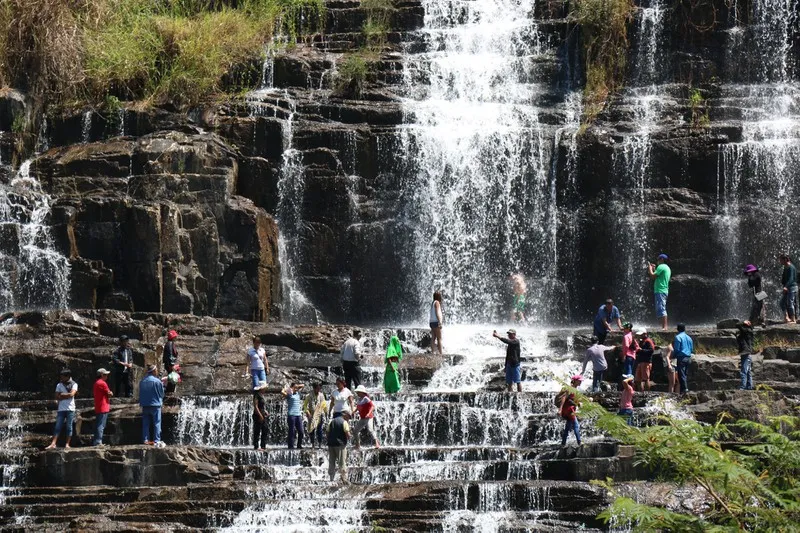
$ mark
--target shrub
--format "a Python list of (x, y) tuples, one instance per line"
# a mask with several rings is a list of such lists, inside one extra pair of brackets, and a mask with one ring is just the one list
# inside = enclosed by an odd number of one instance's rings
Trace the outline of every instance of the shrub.
[(346, 58), (338, 68), (333, 91), (336, 96), (355, 98), (359, 98), (362, 93), (364, 84), (370, 69), (368, 62), (365, 58), (358, 54), (352, 54)]

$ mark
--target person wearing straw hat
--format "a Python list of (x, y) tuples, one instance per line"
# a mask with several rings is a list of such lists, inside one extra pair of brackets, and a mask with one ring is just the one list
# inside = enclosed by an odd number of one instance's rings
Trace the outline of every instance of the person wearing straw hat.
[(505, 361), (505, 379), (508, 393), (512, 391), (515, 383), (518, 392), (522, 392), (521, 379), (521, 348), (519, 339), (517, 338), (515, 329), (509, 329), (507, 332), (508, 337), (506, 338), (500, 336), (497, 331), (493, 331), (493, 337), (507, 345)]
[(622, 376), (622, 380), (621, 384), (622, 390), (620, 397), (618, 415), (626, 416), (627, 418), (628, 425), (632, 425), (633, 403), (632, 403), (634, 392), (633, 384), (635, 376), (628, 374)]
[(75, 397), (78, 391), (78, 386), (76, 382), (72, 380), (70, 370), (65, 368), (60, 371), (60, 380), (56, 387), (55, 394), (55, 398), (58, 403), (57, 415), (54, 432), (51, 443), (45, 449), (55, 449), (57, 440), (63, 427), (66, 432), (65, 448), (70, 448), (70, 443), (73, 432), (73, 426), (76, 408), (75, 401)]
[(362, 430), (366, 430), (368, 436), (374, 443), (376, 449), (380, 447), (379, 441), (376, 435), (374, 425), (374, 404), (367, 392), (367, 389), (362, 385), (360, 385), (354, 390), (359, 399), (356, 406), (359, 417), (355, 424), (355, 428), (353, 433), (355, 449), (360, 449), (360, 435)]
[(93, 390), (95, 417), (95, 430), (93, 438), (93, 446), (102, 446), (103, 435), (110, 410), (110, 398), (114, 396), (107, 383), (110, 372), (104, 368), (100, 368), (97, 372), (97, 379), (93, 386)]
[(749, 320), (753, 326), (758, 325), (766, 327), (766, 313), (765, 302), (768, 295), (763, 289), (762, 284), (762, 277), (758, 267), (752, 264), (747, 264), (743, 272), (747, 276), (748, 282), (748, 287), (752, 293), (751, 306)]
[[(566, 446), (566, 444), (570, 431), (573, 431), (577, 441), (578, 446), (581, 446), (580, 428), (576, 413), (577, 409), (580, 405), (580, 401), (576, 398), (575, 394), (564, 387), (556, 398), (559, 408), (559, 415), (565, 422), (565, 426), (562, 432), (562, 447)], [(583, 380), (581, 375), (577, 374), (570, 377), (570, 386), (573, 388), (578, 388)]]

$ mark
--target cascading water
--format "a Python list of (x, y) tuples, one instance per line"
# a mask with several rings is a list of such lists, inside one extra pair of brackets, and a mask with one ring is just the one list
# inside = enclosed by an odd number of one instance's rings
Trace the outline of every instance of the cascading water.
[(557, 239), (553, 230), (557, 213), (555, 191), (550, 172), (554, 131), (542, 117), (552, 105), (547, 68), (556, 61), (555, 46), (531, 16), (535, 8), (533, 0), (464, 2), (425, 0), (425, 28), (422, 32), (428, 51), (405, 55), (405, 111), (415, 121), (401, 130), (403, 151), (408, 155), (403, 203), (406, 219), (411, 227), (410, 239), (420, 308), (435, 288), (444, 292), (449, 323), (507, 317), (508, 276), (519, 271), (529, 276), (528, 315), (542, 321), (563, 314), (560, 305), (565, 299), (552, 296), (564, 290), (556, 280)]
[(31, 159), (23, 163), (9, 184), (0, 186), (0, 226), (3, 230), (0, 239), (0, 310), (31, 308), (47, 309), (54, 308), (66, 308), (68, 304), (70, 284), (70, 268), (68, 259), (56, 251), (48, 220), (51, 210), (50, 198), (30, 172)]

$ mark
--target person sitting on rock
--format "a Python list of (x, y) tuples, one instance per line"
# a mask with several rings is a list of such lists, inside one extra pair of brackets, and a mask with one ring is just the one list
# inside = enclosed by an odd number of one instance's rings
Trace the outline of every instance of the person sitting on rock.
[(295, 439), (296, 437), (297, 449), (302, 449), (303, 437), (302, 406), (302, 402), (300, 392), (305, 385), (297, 383), (292, 383), (289, 387), (282, 389), (281, 394), (286, 398), (287, 404), (288, 442), (288, 449), (294, 449), (295, 445)]
[(112, 369), (114, 376), (114, 391), (117, 396), (129, 398), (133, 396), (133, 352), (130, 345), (130, 341), (127, 335), (123, 335), (119, 337), (118, 346), (112, 355)]
[(324, 420), (327, 409), (327, 403), (324, 396), (321, 383), (313, 383), (313, 392), (306, 395), (303, 404), (303, 412), (305, 416), (307, 426), (307, 431), (312, 447), (315, 447), (315, 440), (321, 449), (323, 445)]
[(505, 380), (508, 392), (512, 391), (515, 383), (518, 392), (522, 392), (521, 379), (521, 351), (520, 342), (516, 335), (516, 331), (510, 328), (507, 332), (508, 338), (503, 338), (494, 330), (492, 336), (507, 345), (506, 349), (505, 364)]
[(156, 365), (148, 365), (146, 374), (139, 384), (139, 401), (142, 411), (142, 437), (144, 444), (151, 445), (158, 447), (164, 447), (165, 445), (161, 440), (161, 417), (164, 394), (164, 387), (161, 380), (157, 377), (158, 371)]
[[(576, 398), (575, 394), (565, 387), (556, 397), (556, 401), (559, 408), (559, 415), (565, 422), (565, 426), (562, 432), (562, 447), (566, 446), (566, 444), (570, 431), (574, 432), (578, 446), (581, 446), (580, 428), (576, 413), (579, 406), (580, 408), (580, 401)], [(578, 388), (584, 378), (580, 375), (573, 375), (570, 382), (570, 386), (574, 388)]]
[(677, 381), (673, 374), (669, 392), (678, 392), (678, 386), (681, 394), (688, 392), (688, 371), (693, 351), (693, 340), (685, 331), (685, 325), (680, 322), (677, 326), (678, 333), (673, 341), (668, 347), (665, 363), (667, 366), (668, 374), (673, 371), (671, 361), (672, 357), (676, 359)]
[(633, 374), (636, 355), (636, 353), (639, 347), (632, 332), (633, 326), (630, 322), (623, 323), (623, 329), (624, 333), (620, 357), (623, 364), (623, 374)]
[(655, 344), (649, 336), (646, 329), (642, 328), (635, 333), (639, 340), (639, 348), (636, 352), (635, 367), (635, 377), (634, 386), (635, 390), (646, 391), (650, 391), (650, 379), (652, 367), (652, 357), (655, 350)]
[(174, 330), (170, 330), (167, 335), (167, 341), (164, 346), (162, 360), (166, 374), (166, 378), (165, 382), (166, 388), (166, 394), (171, 395), (176, 391), (177, 383), (181, 381), (178, 353), (175, 341), (179, 334)]
[(264, 349), (261, 345), (261, 339), (257, 336), (253, 336), (252, 340), (253, 346), (247, 350), (247, 358), (250, 374), (252, 381), (252, 386), (253, 390), (259, 390), (266, 387), (267, 383), (267, 375), (269, 372), (269, 367)]
[(605, 352), (614, 348), (613, 346), (608, 346), (601, 344), (596, 336), (591, 338), (592, 345), (587, 349), (584, 357), (583, 366), (580, 374), (583, 375), (590, 360), (592, 362), (593, 370), (593, 379), (591, 392), (595, 393), (600, 392), (604, 374), (608, 367), (608, 363), (605, 356)]
[(266, 401), (263, 394), (263, 387), (257, 385), (253, 390), (253, 449), (262, 451), (266, 448), (268, 433), (268, 429), (266, 405)]
[(354, 437), (354, 442), (356, 450), (360, 449), (360, 435), (363, 430), (366, 430), (368, 436), (374, 443), (375, 449), (380, 447), (378, 439), (375, 432), (374, 421), (374, 404), (368, 394), (366, 389), (363, 385), (359, 385), (355, 391), (359, 399), (357, 403), (357, 410), (360, 418), (355, 422)]
[(628, 425), (632, 425), (633, 406), (632, 402), (634, 394), (633, 381), (634, 383), (634, 375), (623, 375), (621, 383), (622, 391), (620, 397), (618, 415), (626, 416), (627, 418)]
[(351, 435), (348, 421), (350, 418), (350, 411), (346, 409), (335, 413), (333, 418), (330, 422), (328, 428), (328, 447), (329, 463), (328, 470), (330, 481), (334, 481), (336, 471), (338, 469), (343, 483), (348, 483), (347, 474), (347, 443)]
[(73, 433), (73, 427), (76, 409), (75, 398), (78, 391), (78, 386), (76, 382), (72, 380), (70, 370), (66, 368), (60, 371), (60, 380), (55, 389), (55, 399), (58, 403), (57, 415), (54, 432), (51, 443), (45, 449), (52, 449), (56, 447), (56, 443), (62, 429), (65, 428), (66, 434), (65, 448), (70, 448), (70, 444)]
[(110, 398), (114, 396), (107, 383), (110, 372), (104, 368), (100, 368), (97, 372), (97, 379), (93, 386), (93, 390), (95, 417), (95, 430), (93, 438), (93, 446), (102, 446), (103, 435), (110, 410)]
[(740, 359), (740, 390), (754, 390), (752, 376), (752, 355), (754, 352), (754, 333), (752, 323), (748, 320), (737, 324), (738, 333), (736, 337)]

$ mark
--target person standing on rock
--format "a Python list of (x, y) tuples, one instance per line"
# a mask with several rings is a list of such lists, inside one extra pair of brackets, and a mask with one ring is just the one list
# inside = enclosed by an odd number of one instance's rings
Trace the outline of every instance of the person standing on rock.
[(597, 337), (599, 345), (603, 345), (609, 332), (613, 330), (611, 323), (615, 321), (620, 331), (623, 329), (621, 319), (621, 315), (619, 310), (614, 304), (613, 300), (609, 298), (598, 310), (593, 323), (593, 335)]
[(648, 273), (650, 278), (654, 280), (654, 295), (656, 316), (660, 319), (661, 323), (662, 331), (668, 331), (667, 300), (671, 275), (671, 268), (666, 264), (669, 259), (667, 255), (662, 253), (658, 256), (656, 264), (648, 263)]
[(792, 263), (788, 255), (780, 255), (780, 262), (783, 266), (782, 278), (783, 294), (781, 301), (781, 307), (784, 313), (784, 319), (785, 323), (797, 323), (797, 297), (798, 293), (797, 276), (797, 269)]
[(748, 287), (752, 292), (752, 296), (749, 320), (753, 325), (760, 325), (766, 328), (766, 313), (765, 302), (768, 295), (762, 288), (762, 276), (757, 266), (750, 264), (745, 267), (744, 272), (748, 279)]
[(307, 431), (313, 449), (316, 441), (321, 449), (323, 443), (324, 421), (325, 413), (327, 409), (327, 403), (324, 396), (321, 383), (313, 383), (313, 392), (305, 397), (303, 404), (303, 412), (305, 416), (307, 425)]
[(266, 405), (266, 401), (263, 392), (263, 388), (258, 383), (253, 389), (253, 446), (254, 450), (259, 450), (263, 451), (266, 447), (268, 435), (268, 429)]
[(340, 352), (343, 371), (345, 377), (346, 387), (351, 390), (361, 384), (361, 372), (360, 361), (362, 357), (360, 347), (361, 332), (358, 330), (353, 330), (352, 335), (343, 344)]
[(740, 359), (740, 390), (754, 390), (752, 376), (752, 355), (754, 352), (754, 333), (752, 324), (749, 320), (737, 324), (738, 333), (736, 337)]
[[(668, 353), (666, 358), (667, 364), (671, 367), (670, 359), (676, 358), (677, 384), (671, 383), (669, 392), (678, 392), (676, 385), (679, 385), (679, 389), (681, 394), (688, 392), (688, 371), (694, 349), (692, 338), (686, 333), (684, 324), (680, 323), (677, 326), (678, 333), (668, 348)], [(668, 372), (673, 371), (668, 368)]]
[(133, 352), (131, 348), (129, 339), (127, 335), (123, 335), (119, 337), (118, 346), (112, 355), (112, 370), (114, 374), (114, 389), (115, 394), (121, 397), (131, 398), (133, 394)]
[(635, 376), (628, 374), (622, 376), (622, 380), (621, 384), (622, 390), (620, 397), (618, 415), (625, 416), (629, 425), (632, 425), (633, 408), (633, 404), (632, 402), (634, 394), (634, 389), (633, 384)]
[(492, 335), (506, 345), (505, 370), (505, 380), (508, 392), (512, 391), (515, 383), (518, 392), (522, 392), (521, 379), (521, 345), (514, 329), (509, 329), (507, 332), (508, 338), (501, 337), (495, 329)]
[(351, 413), (355, 411), (355, 406), (353, 394), (345, 385), (344, 378), (338, 377), (336, 380), (336, 390), (332, 393), (330, 405), (330, 414), (334, 415), (341, 412), (347, 408)]
[(376, 435), (374, 424), (374, 404), (372, 400), (369, 396), (366, 389), (363, 385), (359, 385), (355, 391), (359, 399), (357, 403), (357, 410), (360, 418), (355, 422), (354, 438), (355, 450), (360, 449), (360, 435), (363, 430), (366, 430), (368, 436), (374, 443), (375, 449), (380, 448), (379, 440)]
[(175, 341), (179, 334), (174, 330), (170, 330), (167, 335), (167, 341), (164, 346), (163, 351), (162, 360), (166, 374), (166, 394), (170, 395), (175, 392), (177, 384), (180, 380), (180, 370), (178, 356), (178, 352)]
[(56, 443), (62, 429), (65, 428), (66, 434), (65, 448), (71, 448), (70, 444), (73, 433), (73, 426), (76, 408), (75, 397), (78, 391), (78, 384), (72, 380), (70, 369), (64, 369), (60, 371), (60, 382), (56, 385), (55, 398), (58, 403), (57, 415), (54, 432), (51, 443), (45, 449), (52, 449), (56, 447)]
[(100, 368), (97, 372), (97, 379), (93, 387), (94, 406), (95, 416), (95, 430), (93, 438), (93, 446), (102, 446), (103, 436), (110, 410), (110, 398), (114, 396), (107, 383), (110, 372), (104, 368)]
[(261, 339), (257, 336), (253, 336), (252, 340), (253, 346), (247, 350), (247, 358), (250, 374), (252, 381), (252, 387), (254, 391), (260, 390), (266, 387), (267, 383), (267, 375), (269, 372), (269, 367), (264, 349), (261, 345)]
[(639, 348), (636, 352), (635, 369), (635, 374), (634, 386), (635, 390), (646, 391), (650, 391), (650, 379), (652, 367), (652, 357), (655, 350), (655, 344), (649, 337), (646, 329), (642, 328), (635, 333), (639, 340)]
[(305, 385), (297, 383), (292, 383), (289, 387), (282, 390), (281, 393), (286, 399), (287, 403), (288, 443), (288, 449), (294, 449), (295, 445), (295, 439), (296, 437), (297, 449), (302, 449), (303, 437), (302, 406), (302, 401), (300, 392)]
[(431, 348), (432, 353), (437, 353), (441, 355), (443, 353), (442, 342), (443, 315), (442, 302), (442, 296), (440, 291), (435, 291), (433, 294), (433, 300), (431, 304), (429, 316), (429, 323), (431, 330), (432, 341)]
[(401, 391), (401, 381), (399, 373), (399, 364), (402, 359), (403, 354), (401, 344), (397, 336), (392, 336), (388, 345), (385, 357), (384, 389), (387, 394), (392, 394)]
[(330, 481), (334, 481), (336, 471), (338, 469), (343, 483), (348, 483), (347, 474), (347, 444), (351, 434), (348, 422), (350, 418), (350, 411), (344, 410), (335, 413), (328, 427), (328, 447), (329, 463), (328, 470)]
[(164, 387), (161, 380), (157, 377), (158, 371), (156, 365), (148, 365), (146, 374), (139, 384), (139, 401), (142, 411), (142, 435), (143, 443), (149, 445), (154, 445), (157, 447), (164, 447), (165, 445), (161, 440), (161, 418), (164, 393)]
[[(557, 403), (559, 407), (559, 415), (565, 422), (565, 426), (562, 432), (562, 447), (566, 446), (566, 444), (570, 431), (574, 432), (578, 446), (581, 446), (580, 428), (578, 419), (576, 415), (577, 409), (580, 405), (580, 401), (576, 398), (575, 394), (565, 387), (556, 398)], [(580, 375), (572, 375), (570, 383), (571, 388), (578, 388), (584, 378)]]
[(593, 366), (593, 379), (591, 392), (595, 393), (600, 392), (601, 385), (605, 371), (608, 369), (608, 363), (605, 356), (605, 352), (613, 348), (613, 346), (606, 346), (599, 342), (598, 337), (592, 337), (591, 341), (592, 345), (587, 349), (584, 357), (583, 366), (581, 373), (582, 376), (585, 372), (589, 361), (591, 361)]
[(622, 345), (621, 355), (623, 366), (623, 374), (628, 375), (632, 375), (634, 371), (634, 367), (636, 355), (639, 346), (632, 332), (633, 326), (630, 322), (626, 322), (623, 326), (624, 335)]

